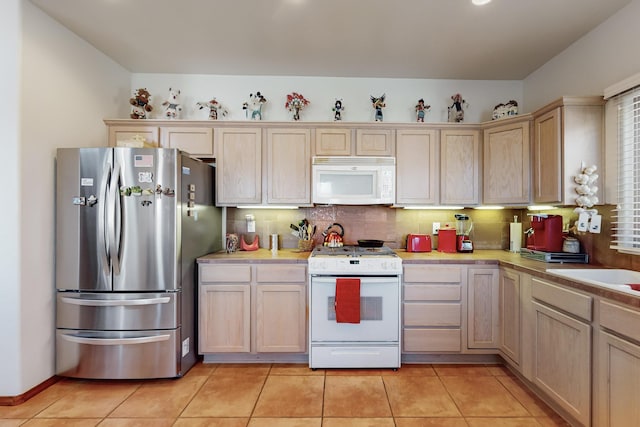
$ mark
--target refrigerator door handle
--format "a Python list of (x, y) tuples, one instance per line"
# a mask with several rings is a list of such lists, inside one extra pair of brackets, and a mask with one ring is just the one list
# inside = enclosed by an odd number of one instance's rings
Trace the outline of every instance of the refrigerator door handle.
[(110, 178), (110, 168), (105, 168), (101, 182), (102, 182), (100, 190), (100, 199), (98, 218), (98, 255), (105, 274), (108, 274), (110, 269), (110, 265), (108, 257), (108, 247), (105, 222), (109, 207), (107, 202), (108, 186), (108, 182)]
[(84, 299), (67, 297), (63, 297), (59, 299), (64, 303), (82, 306), (133, 306), (148, 305), (165, 304), (170, 302), (170, 297), (147, 298), (143, 299), (121, 300), (106, 300)]
[(108, 215), (108, 222), (109, 248), (110, 257), (113, 268), (113, 273), (117, 275), (120, 273), (120, 262), (119, 245), (120, 237), (119, 233), (120, 229), (119, 194), (119, 188), (118, 184), (120, 175), (120, 165), (116, 162), (111, 176), (109, 188), (109, 201), (110, 211)]
[(146, 336), (133, 338), (92, 338), (63, 334), (62, 334), (59, 336), (68, 341), (80, 344), (113, 346), (111, 345), (122, 345), (141, 344), (166, 341), (170, 339), (170, 335), (167, 334), (161, 335)]

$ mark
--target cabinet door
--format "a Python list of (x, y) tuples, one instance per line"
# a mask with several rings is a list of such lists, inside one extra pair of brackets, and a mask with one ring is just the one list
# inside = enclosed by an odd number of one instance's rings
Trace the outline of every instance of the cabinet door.
[(393, 131), (386, 129), (357, 129), (356, 134), (356, 155), (363, 156), (393, 156)]
[(310, 151), (310, 129), (267, 129), (267, 203), (282, 204), (311, 204), (310, 187), (311, 180), (310, 175), (311, 160)]
[(605, 332), (601, 331), (599, 337), (598, 371), (599, 373), (597, 398), (598, 420), (597, 425), (604, 427), (640, 426), (640, 407), (637, 403), (640, 386), (640, 346)]
[(537, 203), (555, 203), (561, 201), (562, 187), (561, 189), (562, 178), (562, 127), (562, 108), (558, 107), (538, 117), (534, 121), (533, 166), (533, 200)]
[(266, 284), (257, 286), (256, 340), (256, 352), (305, 352), (307, 347), (306, 338), (306, 284)]
[(512, 361), (516, 366), (520, 366), (520, 329), (521, 325), (520, 310), (520, 274), (512, 270), (501, 270), (500, 275), (500, 299), (499, 303), (500, 313), (500, 349), (503, 355)]
[(351, 155), (351, 129), (326, 129), (318, 128), (315, 132), (315, 155), (320, 156), (346, 156)]
[(398, 130), (396, 134), (396, 172), (396, 204), (403, 205), (438, 204), (438, 178), (439, 174), (437, 156), (438, 134), (436, 130)]
[(135, 126), (110, 126), (108, 131), (109, 135), (108, 136), (109, 146), (117, 146), (120, 144), (118, 143), (126, 145), (128, 141), (144, 140), (147, 145), (155, 147), (159, 146), (159, 128), (156, 126), (149, 126), (137, 125)]
[(250, 314), (251, 310), (250, 299), (250, 284), (230, 284), (228, 285), (201, 285), (199, 300), (199, 353), (250, 352)]
[(262, 153), (261, 128), (221, 128), (216, 130), (216, 156), (217, 160), (216, 175), (216, 200), (218, 206), (234, 206), (240, 204), (258, 204), (262, 202)]
[(479, 131), (471, 130), (442, 130), (440, 138), (440, 205), (459, 205), (466, 206), (477, 205), (479, 201), (480, 157)]
[(468, 276), (468, 288), (467, 347), (471, 349), (480, 349), (493, 348), (497, 349), (499, 345), (499, 286), (498, 269), (478, 268), (470, 268)]
[(529, 121), (521, 123), (515, 123), (484, 130), (483, 153), (483, 200), (485, 204), (497, 204), (528, 203), (530, 199), (530, 166)]
[(533, 381), (549, 397), (583, 425), (589, 425), (590, 420), (591, 374), (591, 325), (577, 320), (551, 308), (536, 302), (532, 302), (535, 314), (535, 326), (534, 361)]
[(184, 127), (161, 127), (161, 146), (164, 148), (176, 148), (184, 151), (195, 157), (213, 157), (213, 128)]

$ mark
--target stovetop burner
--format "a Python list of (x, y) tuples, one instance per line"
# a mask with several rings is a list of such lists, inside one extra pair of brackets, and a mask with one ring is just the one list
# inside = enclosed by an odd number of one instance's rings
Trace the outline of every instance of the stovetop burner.
[(346, 246), (339, 247), (317, 246), (312, 252), (311, 257), (318, 256), (332, 256), (355, 257), (378, 256), (386, 256), (397, 257), (397, 254), (390, 248), (385, 246), (379, 247), (363, 247), (355, 245), (344, 245)]

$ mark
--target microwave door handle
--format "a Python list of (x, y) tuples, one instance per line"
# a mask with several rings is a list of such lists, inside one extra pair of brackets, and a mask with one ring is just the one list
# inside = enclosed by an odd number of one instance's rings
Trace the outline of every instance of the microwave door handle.
[(109, 202), (110, 210), (108, 218), (109, 251), (114, 274), (119, 274), (120, 272), (119, 236), (120, 228), (120, 202), (119, 191), (120, 165), (116, 162), (111, 176), (109, 192)]
[(107, 240), (106, 228), (105, 223), (107, 219), (109, 208), (107, 197), (109, 187), (108, 182), (110, 179), (110, 168), (105, 167), (102, 178), (101, 185), (99, 192), (98, 219), (98, 254), (104, 273), (109, 274), (110, 266), (108, 255), (109, 251)]

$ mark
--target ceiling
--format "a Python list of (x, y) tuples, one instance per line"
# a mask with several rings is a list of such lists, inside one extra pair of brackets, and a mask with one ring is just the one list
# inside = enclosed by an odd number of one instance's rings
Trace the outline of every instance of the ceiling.
[(133, 73), (153, 73), (406, 78), (504, 80), (522, 80), (632, 0), (495, 0), (482, 7), (472, 5), (469, 0), (76, 0), (30, 0), (45, 12)]

